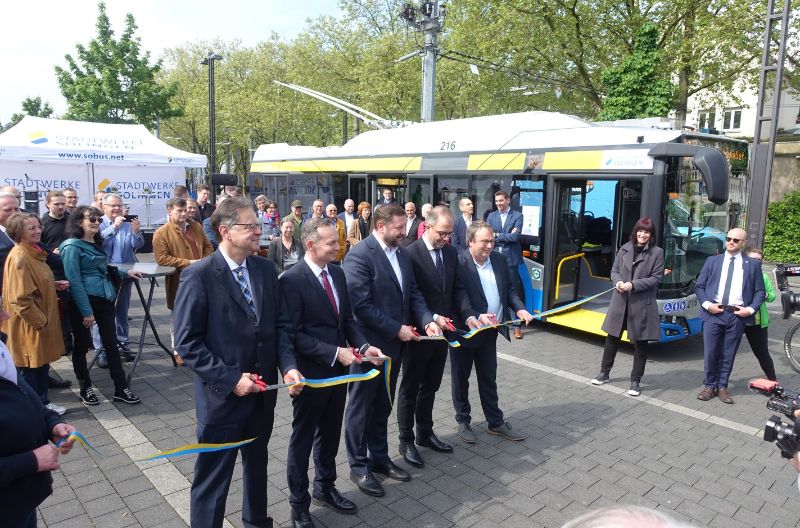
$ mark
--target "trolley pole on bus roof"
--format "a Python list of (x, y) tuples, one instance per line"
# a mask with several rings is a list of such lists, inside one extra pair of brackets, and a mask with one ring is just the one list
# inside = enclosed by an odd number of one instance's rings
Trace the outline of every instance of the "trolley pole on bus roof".
[[(746, 221), (747, 240), (749, 245), (763, 247), (769, 200), (771, 177), (778, 123), (778, 118), (783, 80), (783, 71), (789, 21), (791, 0), (784, 0), (783, 11), (776, 11), (775, 0), (768, 0), (757, 108), (757, 113), (750, 169), (751, 177), (751, 190)], [(767, 94), (772, 93), (771, 109), (767, 110), (766, 102)], [(773, 48), (773, 38), (778, 33), (777, 47)], [(767, 134), (762, 126), (768, 125)]]
[(418, 50), (399, 58), (394, 62), (401, 62), (419, 55), (423, 56), (422, 62), (421, 117), (421, 122), (431, 122), (435, 120), (435, 88), (436, 62), (438, 54), (438, 35), (442, 28), (446, 7), (437, 0), (424, 0), (419, 4), (419, 8), (415, 8), (412, 4), (408, 3), (403, 6), (400, 16), (405, 20), (408, 25), (424, 33), (424, 45), (422, 50)]

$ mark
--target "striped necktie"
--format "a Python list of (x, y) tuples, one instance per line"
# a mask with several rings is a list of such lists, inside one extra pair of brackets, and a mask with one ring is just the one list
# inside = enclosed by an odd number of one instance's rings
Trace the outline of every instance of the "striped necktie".
[(246, 300), (251, 310), (254, 315), (256, 312), (253, 297), (244, 274), (244, 266), (239, 266), (233, 270), (236, 277), (237, 281)]

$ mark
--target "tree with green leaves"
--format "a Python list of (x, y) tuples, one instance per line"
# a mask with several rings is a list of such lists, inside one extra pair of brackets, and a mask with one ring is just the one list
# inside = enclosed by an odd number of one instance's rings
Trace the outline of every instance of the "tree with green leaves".
[(597, 116), (597, 120), (611, 120), (656, 117), (666, 117), (672, 108), (673, 96), (673, 87), (669, 80), (669, 72), (664, 70), (661, 63), (661, 53), (658, 46), (659, 34), (658, 29), (653, 23), (646, 23), (639, 29), (632, 53), (618, 65), (604, 70), (602, 77), (603, 84), (607, 89), (607, 94), (603, 101), (603, 108)]
[(37, 117), (50, 117), (53, 113), (53, 109), (49, 103), (50, 102), (42, 102), (42, 98), (38, 96), (34, 98), (26, 97), (21, 104), (23, 113), (14, 113), (11, 117), (10, 122), (4, 126), (0, 127), (0, 131), (4, 131), (9, 129), (15, 125), (27, 115)]
[(68, 104), (68, 111), (64, 117), (77, 120), (112, 123), (140, 123), (152, 128), (158, 120), (177, 116), (181, 113), (172, 107), (170, 101), (177, 89), (174, 85), (160, 85), (155, 78), (161, 70), (161, 60), (151, 65), (149, 52), (142, 53), (140, 39), (134, 36), (137, 26), (131, 13), (126, 15), (125, 29), (119, 39), (115, 38), (104, 3), (98, 5), (99, 13), (96, 25), (98, 35), (86, 46), (76, 45), (77, 57), (66, 54), (67, 68), (55, 67), (59, 87)]

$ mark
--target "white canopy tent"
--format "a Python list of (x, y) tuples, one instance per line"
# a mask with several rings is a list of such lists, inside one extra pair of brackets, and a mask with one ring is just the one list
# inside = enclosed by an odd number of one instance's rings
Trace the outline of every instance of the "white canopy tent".
[[(116, 191), (130, 207), (130, 213), (140, 215), (144, 226), (152, 219), (165, 217), (164, 206), (175, 186), (186, 182), (186, 168), (205, 169), (207, 162), (205, 156), (179, 150), (159, 140), (142, 125), (108, 124), (51, 119), (26, 116), (22, 121), (0, 136), (0, 185), (13, 185), (24, 191), (38, 191), (41, 211), (47, 191), (72, 187), (78, 191), (80, 204), (89, 204), (95, 191)], [(145, 204), (148, 196), (152, 211), (149, 215)]]

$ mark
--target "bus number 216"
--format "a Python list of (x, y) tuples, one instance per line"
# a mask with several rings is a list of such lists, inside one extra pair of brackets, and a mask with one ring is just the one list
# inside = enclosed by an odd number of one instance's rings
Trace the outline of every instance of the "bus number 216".
[(442, 141), (441, 143), (440, 150), (443, 151), (451, 151), (456, 149), (456, 142), (454, 141)]

